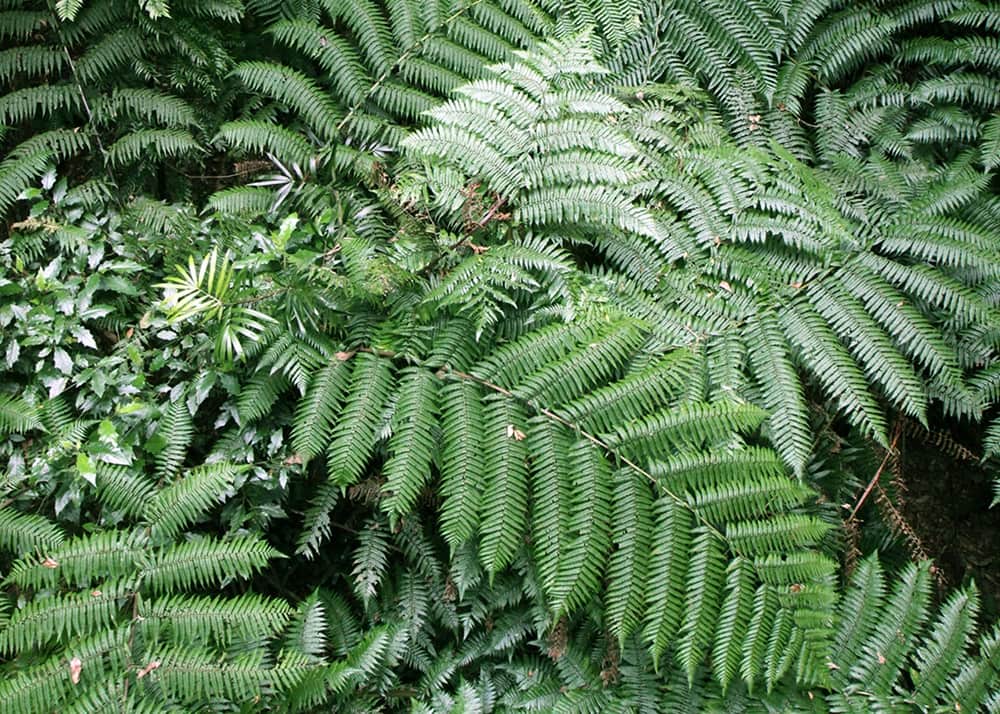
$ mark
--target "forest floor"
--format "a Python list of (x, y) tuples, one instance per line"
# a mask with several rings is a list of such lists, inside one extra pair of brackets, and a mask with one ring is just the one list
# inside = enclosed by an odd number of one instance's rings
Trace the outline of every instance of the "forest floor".
[(974, 581), (982, 594), (982, 609), (986, 620), (996, 619), (1000, 612), (1000, 504), (991, 509), (993, 469), (987, 469), (975, 459), (959, 458), (936, 445), (910, 438), (901, 450), (900, 467), (895, 480), (905, 487), (898, 504), (903, 517), (916, 533), (927, 555), (933, 559), (948, 585), (953, 586)]

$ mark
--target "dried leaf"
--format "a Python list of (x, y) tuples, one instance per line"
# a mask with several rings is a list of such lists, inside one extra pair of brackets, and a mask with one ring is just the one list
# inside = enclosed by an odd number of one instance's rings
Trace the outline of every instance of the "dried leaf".
[(161, 666), (161, 661), (152, 661), (142, 669), (137, 672), (137, 679), (140, 679)]
[(76, 685), (79, 683), (82, 670), (82, 660), (78, 657), (73, 657), (69, 662), (70, 676), (72, 684)]

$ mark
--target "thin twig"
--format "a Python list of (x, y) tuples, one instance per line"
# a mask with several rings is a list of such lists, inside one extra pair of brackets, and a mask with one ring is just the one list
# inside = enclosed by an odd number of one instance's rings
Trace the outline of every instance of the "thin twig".
[[(109, 155), (93, 122), (93, 114), (85, 93), (84, 89), (79, 79), (75, 65), (68, 47), (60, 35), (60, 40), (75, 84), (81, 99), (84, 110), (87, 116), (89, 128), (97, 144), (99, 150), (103, 157), (107, 172), (112, 184), (116, 188), (120, 188), (112, 170)], [(120, 201), (121, 192), (119, 191), (116, 194)]]
[(854, 521), (858, 512), (878, 482), (896, 448), (901, 432), (901, 422), (897, 421), (894, 430), (894, 435), (891, 443), (880, 465), (869, 483), (854, 506), (848, 519), (849, 522)]

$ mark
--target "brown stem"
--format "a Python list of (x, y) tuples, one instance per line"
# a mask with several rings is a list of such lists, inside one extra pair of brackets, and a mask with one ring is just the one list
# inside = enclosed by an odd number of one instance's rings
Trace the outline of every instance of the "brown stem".
[(880, 465), (869, 483), (854, 506), (848, 519), (849, 522), (854, 521), (858, 512), (878, 482), (896, 448), (901, 432), (902, 423), (898, 420), (894, 428), (893, 438)]

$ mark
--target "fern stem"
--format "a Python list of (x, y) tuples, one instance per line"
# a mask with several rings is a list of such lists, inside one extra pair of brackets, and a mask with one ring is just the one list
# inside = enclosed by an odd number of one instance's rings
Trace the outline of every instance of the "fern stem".
[(894, 428), (894, 435), (891, 443), (880, 465), (869, 483), (861, 495), (853, 508), (851, 513), (847, 520), (853, 522), (858, 512), (878, 482), (882, 473), (888, 464), (890, 459), (895, 452), (897, 443), (902, 431), (901, 422), (897, 422)]

